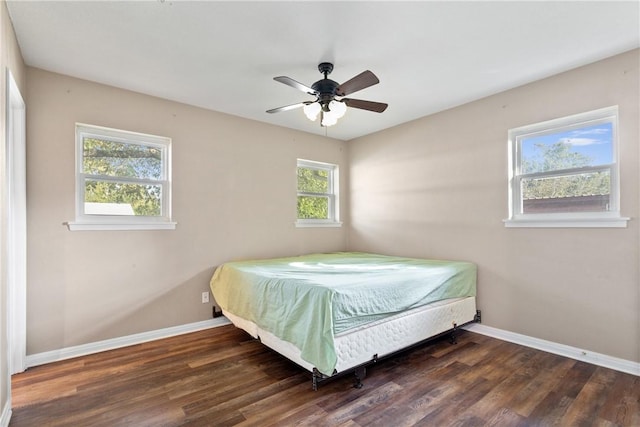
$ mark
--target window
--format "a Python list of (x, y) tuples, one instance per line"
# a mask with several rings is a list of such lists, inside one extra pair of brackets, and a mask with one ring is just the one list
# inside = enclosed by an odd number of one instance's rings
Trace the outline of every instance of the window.
[(297, 166), (297, 226), (340, 226), (338, 211), (338, 169), (337, 165), (330, 164), (298, 159)]
[(620, 218), (617, 150), (617, 106), (594, 111), (509, 130), (510, 170), (510, 218), (504, 222), (510, 227), (625, 227), (628, 218)]
[(76, 221), (68, 224), (71, 230), (121, 229), (171, 229), (176, 228), (170, 217), (171, 186), (170, 175), (170, 154), (171, 142), (170, 138), (142, 134), (82, 124), (76, 124)]

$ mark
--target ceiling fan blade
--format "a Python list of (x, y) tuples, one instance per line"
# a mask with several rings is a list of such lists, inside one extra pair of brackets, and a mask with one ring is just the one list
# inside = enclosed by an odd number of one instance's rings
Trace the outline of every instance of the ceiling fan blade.
[(345, 103), (348, 106), (354, 108), (362, 109), (375, 112), (381, 113), (385, 111), (389, 104), (370, 101), (356, 99), (344, 98), (341, 101)]
[(311, 101), (305, 101), (307, 102), (303, 102), (295, 104), (285, 106), (272, 109), (265, 111), (268, 113), (273, 113), (290, 110), (302, 107), (305, 105), (312, 103)]
[(298, 82), (295, 80), (285, 76), (277, 76), (279, 77), (274, 77), (274, 81), (275, 80), (282, 83), (292, 87), (306, 93), (313, 95), (318, 95), (318, 92), (310, 87)]
[(345, 96), (355, 92), (366, 88), (379, 83), (379, 79), (371, 71), (367, 70), (340, 85), (336, 90), (336, 95), (341, 96)]

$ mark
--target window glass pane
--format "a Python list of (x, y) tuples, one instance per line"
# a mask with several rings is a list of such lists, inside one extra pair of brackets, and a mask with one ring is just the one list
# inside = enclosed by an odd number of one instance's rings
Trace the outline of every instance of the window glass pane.
[(613, 126), (611, 122), (596, 124), (539, 136), (527, 137), (520, 139), (521, 149), (521, 169), (524, 174), (528, 173), (552, 171), (579, 167), (604, 165), (613, 163)]
[(329, 193), (329, 171), (302, 167), (298, 167), (297, 172), (298, 191), (316, 193)]
[(523, 213), (587, 212), (600, 212), (609, 210), (610, 191), (610, 171), (604, 171), (553, 177), (522, 179), (521, 185), (523, 208)]
[(162, 186), (158, 185), (152, 185), (110, 182), (106, 181), (91, 180), (87, 179), (85, 182), (85, 214), (96, 215), (125, 215), (148, 216), (162, 216), (161, 206)]
[(329, 197), (321, 197), (299, 196), (297, 200), (297, 205), (298, 219), (328, 219), (329, 207)]
[(125, 143), (87, 137), (83, 139), (83, 172), (87, 174), (120, 177), (127, 177), (158, 180), (162, 179), (162, 149), (151, 146)]

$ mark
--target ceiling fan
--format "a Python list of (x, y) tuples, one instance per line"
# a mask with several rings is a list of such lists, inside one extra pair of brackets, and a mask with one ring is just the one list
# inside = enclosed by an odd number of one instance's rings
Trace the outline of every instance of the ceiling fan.
[(321, 117), (321, 126), (332, 126), (345, 114), (347, 106), (360, 109), (381, 113), (385, 110), (389, 104), (343, 97), (376, 84), (380, 81), (371, 71), (367, 70), (341, 84), (326, 77), (333, 71), (333, 63), (323, 62), (318, 65), (318, 69), (325, 77), (314, 83), (310, 87), (285, 76), (274, 77), (275, 80), (316, 97), (314, 101), (307, 101), (268, 110), (267, 113), (274, 113), (303, 107), (305, 114), (310, 120), (315, 121), (319, 114)]

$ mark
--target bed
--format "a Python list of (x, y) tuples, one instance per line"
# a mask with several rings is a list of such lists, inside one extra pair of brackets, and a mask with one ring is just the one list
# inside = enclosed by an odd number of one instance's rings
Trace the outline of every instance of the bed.
[(461, 326), (480, 319), (476, 306), (476, 265), (470, 262), (417, 259), (356, 252), (340, 252), (283, 258), (230, 262), (217, 267), (212, 277), (210, 287), (216, 303), (231, 322), (264, 344), (311, 372), (314, 390), (322, 380), (353, 370), (356, 375), (356, 387), (361, 387), (367, 365), (415, 344), (446, 333), (453, 333)]

